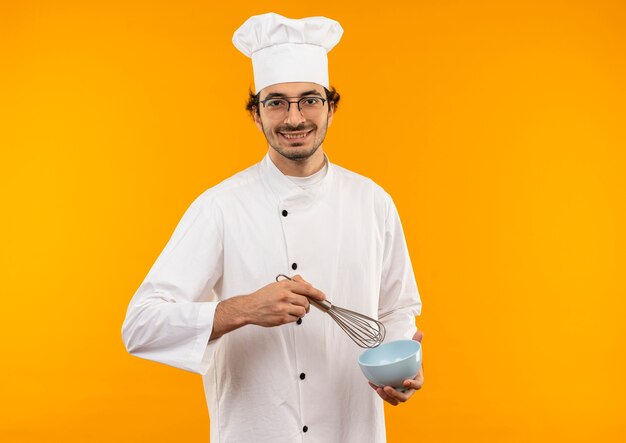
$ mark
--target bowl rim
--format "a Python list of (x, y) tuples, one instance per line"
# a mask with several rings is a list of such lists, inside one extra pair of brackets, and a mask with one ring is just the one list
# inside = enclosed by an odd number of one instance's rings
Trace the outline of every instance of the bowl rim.
[[(359, 356), (359, 364), (366, 367), (382, 367), (395, 364), (400, 363), (409, 359), (416, 354), (421, 351), (421, 344), (419, 341), (408, 339), (403, 339), (399, 340), (395, 340), (387, 343), (383, 343), (383, 344), (376, 348), (372, 348), (365, 351)], [(417, 347), (416, 351), (399, 360), (389, 363), (382, 364), (378, 363), (374, 364), (375, 363), (366, 363), (362, 361), (362, 357), (367, 353), (376, 349), (380, 349), (380, 346), (384, 346), (396, 342), (412, 342), (417, 343)]]

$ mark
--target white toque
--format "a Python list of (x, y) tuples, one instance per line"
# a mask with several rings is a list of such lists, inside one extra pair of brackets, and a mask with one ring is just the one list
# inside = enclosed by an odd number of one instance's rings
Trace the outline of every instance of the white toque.
[(289, 19), (273, 12), (249, 18), (233, 35), (233, 45), (252, 60), (256, 93), (270, 85), (286, 82), (312, 82), (329, 88), (327, 54), (339, 41), (344, 31), (337, 21), (323, 17), (313, 17), (298, 19)]

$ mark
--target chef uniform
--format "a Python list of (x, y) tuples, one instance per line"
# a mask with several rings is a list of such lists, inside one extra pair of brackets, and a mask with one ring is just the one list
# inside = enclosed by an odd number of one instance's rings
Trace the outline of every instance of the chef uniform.
[[(326, 155), (324, 168), (307, 179), (285, 177), (267, 155), (258, 163), (205, 191), (192, 203), (130, 303), (123, 327), (123, 339), (130, 354), (202, 374), (211, 423), (211, 442), (265, 442), (376, 443), (385, 441), (383, 403), (360, 372), (357, 359), (361, 351), (328, 315), (314, 308), (299, 321), (269, 328), (249, 324), (209, 342), (216, 307), (220, 300), (253, 292), (274, 281), (277, 274), (300, 275), (324, 293), (333, 304), (381, 319), (387, 330), (386, 340), (411, 339), (416, 330), (414, 317), (420, 313), (421, 303), (398, 214), (391, 197), (371, 180), (331, 163)], [(341, 28), (337, 22), (321, 17), (293, 21), (272, 13), (251, 18), (235, 33), (235, 41), (246, 41), (253, 55), (256, 88), (287, 81), (276, 65), (289, 64), (290, 81), (313, 81), (327, 87), (326, 51), (340, 40)], [(324, 58), (301, 72), (283, 58), (299, 49), (290, 46), (317, 46), (305, 49), (308, 57)], [(254, 42), (271, 49), (267, 59), (255, 54), (264, 50), (253, 46)], [(264, 66), (278, 74), (273, 78)]]

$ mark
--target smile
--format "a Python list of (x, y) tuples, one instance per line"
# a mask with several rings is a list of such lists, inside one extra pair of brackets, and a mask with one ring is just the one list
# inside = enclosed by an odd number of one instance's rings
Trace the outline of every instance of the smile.
[(304, 138), (312, 132), (312, 130), (311, 130), (307, 132), (292, 132), (288, 133), (280, 132), (280, 134), (284, 137), (288, 139), (302, 139)]

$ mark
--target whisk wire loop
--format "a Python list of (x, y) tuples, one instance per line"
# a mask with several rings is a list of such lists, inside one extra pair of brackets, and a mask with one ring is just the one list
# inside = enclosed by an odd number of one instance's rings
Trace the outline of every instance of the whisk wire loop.
[[(373, 348), (379, 346), (384, 340), (386, 331), (382, 322), (354, 311), (336, 306), (327, 300), (319, 301), (308, 297), (311, 303), (322, 311), (328, 313), (330, 316), (347, 335), (361, 348)], [(284, 274), (280, 274), (276, 277), (276, 281), (280, 281), (281, 277), (292, 281), (293, 279)]]

